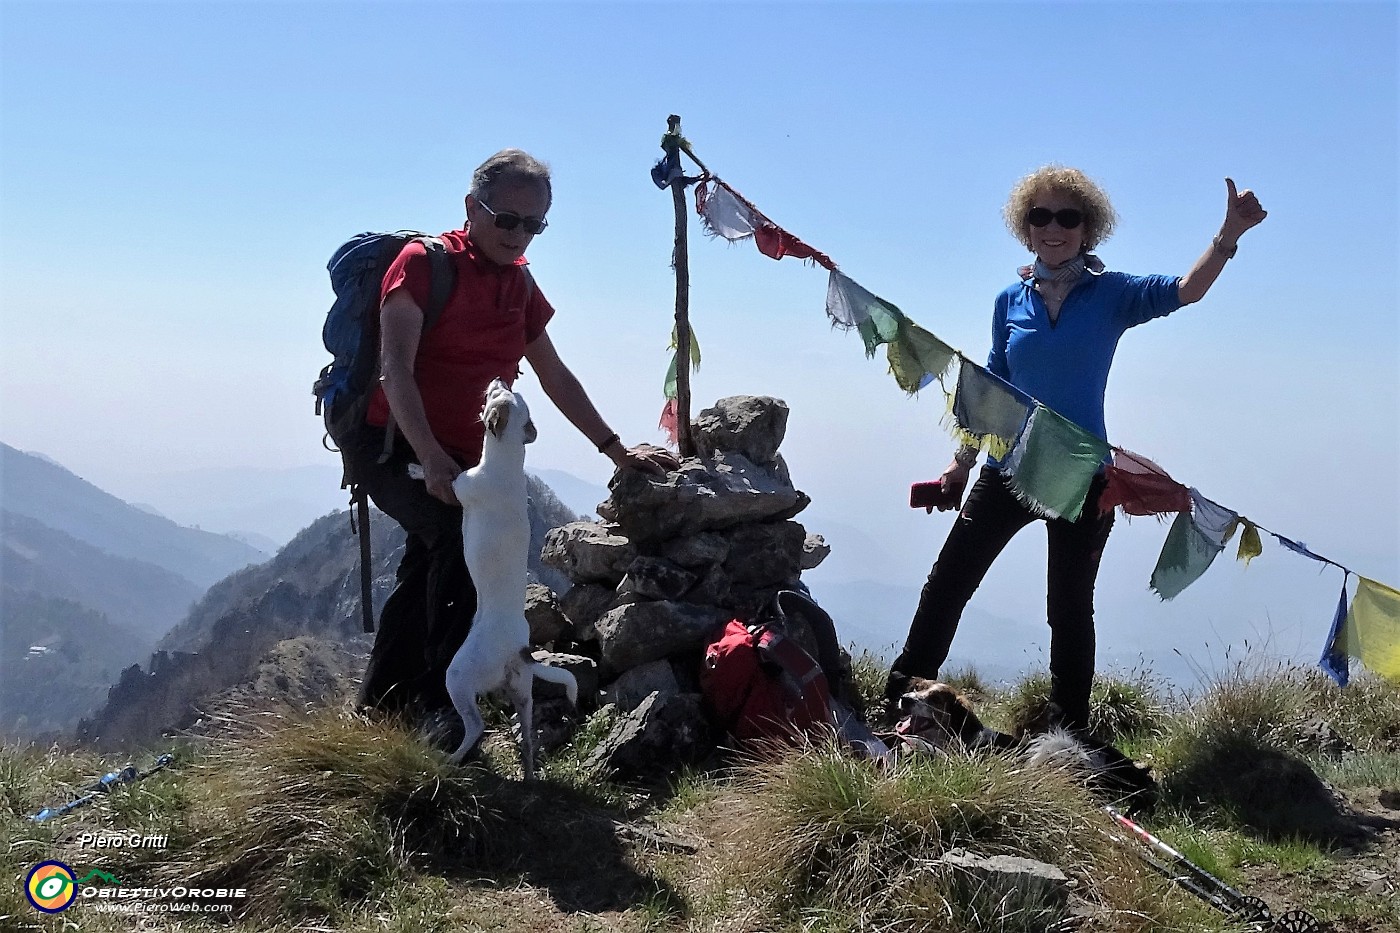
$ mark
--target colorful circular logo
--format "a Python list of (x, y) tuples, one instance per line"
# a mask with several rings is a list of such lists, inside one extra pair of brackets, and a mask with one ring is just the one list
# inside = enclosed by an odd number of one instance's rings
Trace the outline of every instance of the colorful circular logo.
[(29, 901), (37, 910), (48, 913), (57, 913), (69, 907), (76, 898), (77, 892), (74, 874), (69, 866), (59, 861), (46, 861), (35, 866), (30, 872), (26, 881), (26, 895)]

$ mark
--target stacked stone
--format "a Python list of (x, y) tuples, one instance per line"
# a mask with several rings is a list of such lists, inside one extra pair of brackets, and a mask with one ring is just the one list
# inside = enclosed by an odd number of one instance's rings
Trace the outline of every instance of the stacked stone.
[[(637, 471), (620, 470), (610, 484), (610, 497), (598, 507), (602, 522), (575, 522), (552, 531), (545, 540), (541, 561), (562, 571), (574, 585), (555, 602), (544, 588), (532, 588), (529, 615), (537, 644), (571, 642), (580, 656), (554, 659), (578, 672), (596, 660), (590, 681), (624, 718), (620, 730), (638, 733), (635, 713), (671, 724), (655, 739), (667, 746), (637, 753), (646, 762), (692, 758), (703, 749), (705, 729), (675, 729), (675, 722), (699, 717), (698, 672), (704, 646), (731, 617), (752, 618), (780, 589), (796, 587), (802, 571), (818, 565), (830, 548), (793, 519), (811, 500), (793, 486), (779, 449), (789, 416), (785, 402), (769, 397), (740, 396), (722, 399), (692, 421), (697, 454), (663, 479)], [(616, 772), (628, 772), (633, 754), (611, 750), (604, 741), (598, 767)], [(696, 748), (675, 748), (680, 736), (693, 732)]]

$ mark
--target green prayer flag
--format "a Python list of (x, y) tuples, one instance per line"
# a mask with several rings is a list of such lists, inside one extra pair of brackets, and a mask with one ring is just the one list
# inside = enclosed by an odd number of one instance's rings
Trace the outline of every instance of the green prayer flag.
[(939, 378), (950, 368), (956, 352), (932, 334), (913, 322), (908, 320), (900, 331), (897, 339), (887, 345), (887, 357), (891, 372), (901, 389), (912, 395), (934, 379)]
[(870, 296), (875, 300), (865, 308), (869, 316), (857, 325), (857, 330), (864, 343), (867, 357), (873, 357), (879, 345), (888, 344), (898, 339), (901, 325), (907, 321), (902, 312), (895, 306), (875, 296)]
[(899, 309), (873, 294), (843, 274), (833, 270), (829, 282), (826, 310), (834, 325), (843, 329), (856, 329), (864, 342), (867, 357), (873, 357), (879, 345), (892, 343), (899, 337), (901, 325), (907, 320)]
[(902, 389), (913, 394), (948, 371), (956, 353), (935, 336), (911, 321), (895, 306), (873, 294), (843, 274), (833, 269), (829, 281), (826, 311), (834, 326), (857, 331), (863, 341), (867, 357), (873, 357), (880, 346), (885, 344), (890, 371)]
[(678, 380), (678, 352), (673, 352), (672, 358), (669, 366), (665, 382), (664, 391), (664, 396), (668, 399), (673, 399), (677, 398), (678, 392), (677, 384)]
[[(690, 343), (689, 344), (691, 367), (693, 371), (699, 371), (701, 360), (701, 353), (695, 333), (692, 326), (688, 325)], [(678, 350), (679, 343), (677, 326), (673, 324), (673, 328), (668, 349)]]
[(1191, 487), (1191, 509), (1180, 513), (1169, 534), (1151, 580), (1151, 586), (1164, 599), (1172, 598), (1201, 576), (1243, 523), (1237, 513), (1210, 500)]
[(1203, 574), (1223, 548), (1223, 544), (1217, 544), (1200, 531), (1189, 512), (1183, 511), (1178, 514), (1169, 531), (1150, 579), (1150, 587), (1164, 600), (1172, 599)]
[(1010, 487), (1020, 500), (1038, 513), (1053, 518), (1078, 519), (1094, 476), (1111, 451), (1108, 443), (1055, 412), (1037, 403), (1025, 430), (1002, 470), (1009, 477)]

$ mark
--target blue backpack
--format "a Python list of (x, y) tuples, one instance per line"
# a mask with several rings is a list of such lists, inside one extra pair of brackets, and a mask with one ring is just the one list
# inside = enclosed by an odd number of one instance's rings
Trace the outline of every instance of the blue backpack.
[[(379, 376), (379, 325), (380, 293), (384, 274), (406, 245), (416, 240), (423, 243), (432, 267), (431, 298), (424, 312), (423, 332), (427, 332), (440, 315), (455, 285), (455, 269), (441, 239), (414, 231), (402, 230), (392, 233), (361, 233), (337, 249), (327, 265), (335, 298), (323, 327), (322, 341), (334, 360), (323, 368), (312, 389), (316, 399), (316, 414), (324, 416), (326, 434), (344, 451), (362, 427), (372, 389)], [(342, 488), (354, 485), (352, 464), (346, 462), (346, 476)]]
[[(379, 321), (381, 284), (386, 271), (407, 244), (416, 240), (423, 242), (431, 264), (431, 293), (428, 307), (424, 307), (424, 333), (437, 321), (455, 285), (455, 268), (442, 240), (414, 231), (402, 230), (392, 233), (361, 233), (338, 248), (327, 265), (335, 298), (323, 327), (323, 343), (334, 359), (322, 369), (313, 387), (316, 414), (324, 417), (326, 436), (337, 446), (327, 448), (341, 452), (343, 469), (341, 488), (350, 490), (351, 528), (360, 540), (361, 591), (364, 632), (374, 631), (368, 499), (359, 481), (353, 451), (357, 448), (356, 437), (362, 429), (373, 388), (380, 373)], [(386, 460), (392, 449), (394, 430), (390, 422), (380, 462)]]

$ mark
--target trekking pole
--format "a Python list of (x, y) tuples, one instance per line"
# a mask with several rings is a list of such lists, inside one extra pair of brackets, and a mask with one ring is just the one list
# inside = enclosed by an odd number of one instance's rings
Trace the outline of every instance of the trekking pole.
[(108, 772), (101, 777), (94, 784), (82, 789), (89, 792), (76, 799), (57, 807), (47, 807), (29, 817), (30, 821), (41, 822), (51, 818), (63, 815), (110, 791), (116, 785), (136, 782), (150, 776), (173, 762), (173, 755), (165, 754), (157, 758), (152, 767), (141, 772), (132, 764), (119, 771)]
[(1104, 810), (1120, 825), (1132, 832), (1139, 840), (1155, 851), (1166, 856), (1189, 872), (1191, 877), (1180, 876), (1153, 858), (1145, 857), (1148, 862), (1179, 885), (1221, 910), (1248, 923), (1285, 933), (1320, 933), (1322, 925), (1314, 916), (1302, 910), (1293, 910), (1275, 918), (1266, 902), (1259, 898), (1242, 893), (1192, 862), (1185, 856), (1111, 806), (1105, 806)]

